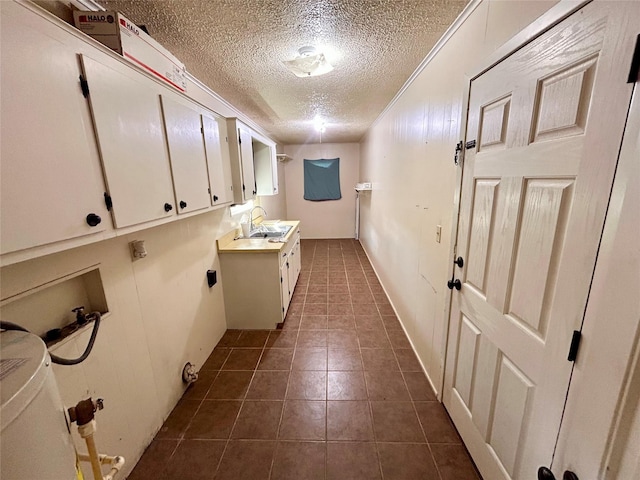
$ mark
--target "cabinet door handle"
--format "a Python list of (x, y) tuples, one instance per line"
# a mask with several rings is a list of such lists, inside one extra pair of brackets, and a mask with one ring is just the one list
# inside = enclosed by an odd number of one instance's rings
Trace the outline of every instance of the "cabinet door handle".
[(213, 198), (214, 202), (219, 200), (218, 199), (219, 197), (217, 195), (213, 195)]
[(173, 208), (172, 204), (166, 203), (165, 202), (164, 207), (165, 212), (170, 212)]
[(180, 208), (183, 209), (187, 207), (187, 203), (186, 202), (181, 200), (179, 204)]
[(101, 217), (95, 213), (91, 213), (86, 216), (86, 222), (89, 226), (94, 227), (100, 224), (101, 222)]

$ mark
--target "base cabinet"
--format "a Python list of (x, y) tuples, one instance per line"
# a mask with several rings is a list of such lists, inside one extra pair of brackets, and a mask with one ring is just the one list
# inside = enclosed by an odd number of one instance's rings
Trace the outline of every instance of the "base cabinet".
[(258, 249), (252, 251), (228, 253), (220, 251), (220, 258), (227, 324), (228, 329), (274, 329), (284, 320), (300, 271), (300, 228), (295, 226), (295, 230), (283, 248), (278, 251), (262, 251)]

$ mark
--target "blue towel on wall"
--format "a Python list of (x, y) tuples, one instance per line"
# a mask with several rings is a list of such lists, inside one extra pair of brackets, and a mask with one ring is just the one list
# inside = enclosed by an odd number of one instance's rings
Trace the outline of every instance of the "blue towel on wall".
[(339, 170), (339, 158), (332, 159), (304, 160), (304, 199), (312, 201), (337, 200), (341, 198)]

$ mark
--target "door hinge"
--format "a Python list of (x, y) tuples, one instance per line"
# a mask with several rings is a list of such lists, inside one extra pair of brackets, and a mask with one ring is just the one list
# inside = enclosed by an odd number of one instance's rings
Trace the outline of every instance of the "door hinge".
[(574, 330), (567, 359), (567, 360), (571, 362), (575, 362), (578, 352), (581, 339), (581, 331)]
[(280, 282), (283, 283), (283, 277), (281, 275), (280, 279)]
[(88, 98), (88, 97), (90, 93), (88, 83), (86, 79), (83, 75), (80, 75), (79, 78), (81, 88), (84, 98)]
[(457, 143), (455, 148), (454, 163), (456, 166), (459, 165), (460, 159), (460, 152), (462, 151), (463, 147), (463, 142), (461, 141)]
[(108, 211), (111, 211), (113, 205), (111, 196), (106, 192), (105, 191), (104, 196), (105, 204)]
[(634, 52), (632, 58), (631, 66), (628, 78), (627, 83), (634, 83), (640, 80), (640, 35), (637, 36)]
[(204, 133), (204, 129), (202, 126), (200, 129), (202, 135), (204, 135), (205, 131)]

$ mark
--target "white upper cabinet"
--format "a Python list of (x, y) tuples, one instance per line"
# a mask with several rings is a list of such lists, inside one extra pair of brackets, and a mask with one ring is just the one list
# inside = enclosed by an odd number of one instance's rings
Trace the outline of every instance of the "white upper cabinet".
[(169, 160), (164, 136), (160, 98), (161, 87), (153, 81), (114, 59), (104, 57), (101, 63), (83, 55), (82, 61), (89, 88), (89, 97), (108, 190), (113, 202), (113, 216), (116, 227), (121, 228), (174, 215), (175, 209)]
[(196, 110), (198, 107), (185, 99), (175, 100), (164, 94), (161, 97), (172, 175), (178, 215), (184, 213), (210, 207), (208, 174), (200, 115)]
[(227, 130), (226, 121), (223, 117), (214, 118), (208, 114), (203, 114), (201, 117), (209, 177), (211, 206), (215, 206), (233, 202), (233, 196), (231, 172), (229, 157), (229, 150), (227, 144)]
[(250, 130), (242, 126), (238, 126), (238, 134), (240, 149), (242, 176), (243, 181), (242, 186), (243, 197), (245, 201), (255, 198), (257, 191), (253, 160), (253, 150)]
[(255, 181), (253, 165), (253, 153), (251, 141), (251, 134), (249, 129), (235, 118), (227, 119), (227, 130), (233, 188), (233, 201), (236, 203), (243, 203), (254, 198), (256, 193)]
[(236, 119), (228, 119), (229, 148), (234, 189), (234, 202), (243, 203), (253, 198), (257, 195), (274, 195), (278, 193), (278, 179), (275, 143), (258, 134)]
[(257, 191), (257, 195), (274, 195), (278, 194), (278, 178), (276, 152), (275, 145), (265, 139), (254, 137), (252, 143), (254, 155), (254, 168), (256, 180)]
[(90, 113), (81, 89), (79, 79), (80, 72), (75, 47), (64, 42), (64, 33), (59, 28), (37, 16), (31, 15), (21, 6), (11, 2), (0, 2), (1, 59), (1, 145), (0, 202), (1, 206), (0, 247), (2, 254), (101, 232), (110, 227), (109, 214), (105, 205), (103, 184), (98, 154), (93, 136)]

